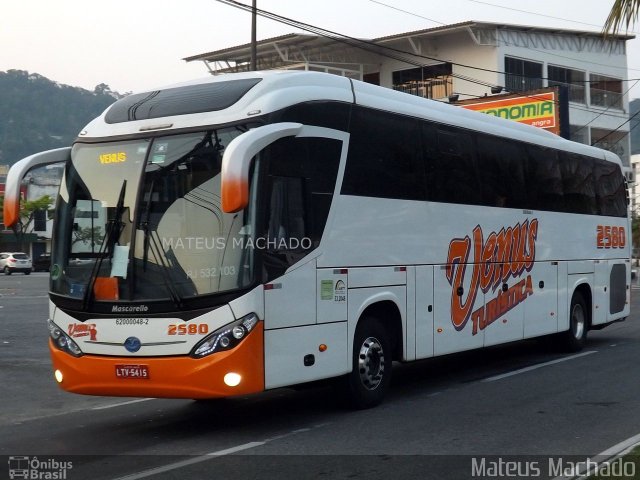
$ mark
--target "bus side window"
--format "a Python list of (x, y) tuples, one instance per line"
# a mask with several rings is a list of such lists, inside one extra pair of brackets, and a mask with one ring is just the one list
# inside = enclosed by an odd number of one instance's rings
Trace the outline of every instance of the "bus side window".
[(484, 205), (511, 208), (526, 208), (526, 183), (524, 179), (524, 166), (525, 152), (520, 144), (491, 136), (479, 134), (477, 138), (478, 168), (482, 192), (482, 201)]
[(560, 152), (560, 169), (562, 176), (563, 187), (566, 211), (570, 213), (593, 214), (598, 214), (594, 181), (594, 159), (567, 152)]
[[(342, 142), (332, 139), (317, 137), (309, 137), (297, 138), (288, 137), (275, 142), (267, 149), (266, 153), (269, 175), (274, 180), (273, 188), (283, 191), (289, 191), (292, 196), (294, 187), (302, 191), (300, 208), (303, 208), (305, 224), (304, 232), (311, 242), (312, 249), (317, 247), (323, 234), (333, 197), (342, 147)], [(296, 187), (291, 183), (300, 182), (302, 186)], [(306, 249), (310, 248), (307, 240)], [(288, 187), (282, 184), (288, 182)]]
[(625, 217), (627, 208), (626, 193), (624, 178), (618, 166), (611, 162), (603, 160), (595, 160), (594, 179), (596, 187), (596, 193), (600, 215)]
[(349, 149), (341, 194), (347, 195), (410, 200), (425, 200), (424, 168), (420, 156), (419, 124), (417, 120), (409, 117), (369, 109), (355, 108), (350, 129)]
[(270, 178), (272, 183), (267, 234), (268, 238), (267, 246), (268, 250), (297, 250), (306, 234), (304, 186), (304, 179), (297, 177), (284, 177), (274, 176)]
[(526, 149), (527, 153), (527, 173), (528, 193), (527, 208), (534, 210), (557, 211), (565, 211), (565, 203), (563, 189), (562, 178), (558, 161), (558, 155), (556, 151), (551, 149), (532, 145), (527, 145)]
[(424, 125), (422, 134), (423, 138), (423, 155), (426, 166), (428, 181), (428, 199), (432, 201), (450, 203), (477, 205), (481, 204), (481, 194), (471, 134), (464, 130), (445, 127), (435, 130), (429, 125)]

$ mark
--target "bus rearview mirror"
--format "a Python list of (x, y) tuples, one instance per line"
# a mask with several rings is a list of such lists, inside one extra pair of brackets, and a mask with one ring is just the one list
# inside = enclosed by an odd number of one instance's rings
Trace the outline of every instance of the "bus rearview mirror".
[(221, 206), (223, 211), (227, 213), (237, 212), (245, 208), (249, 201), (249, 172), (252, 159), (262, 150), (272, 143), (284, 137), (298, 135), (303, 127), (301, 123), (284, 122), (262, 126), (246, 132), (232, 140), (224, 151), (221, 174)]
[(11, 167), (8, 173), (6, 180), (3, 214), (5, 227), (10, 228), (18, 223), (20, 214), (20, 192), (23, 179), (28, 172), (36, 168), (57, 163), (62, 163), (67, 162), (70, 158), (71, 147), (66, 147), (40, 152), (20, 160)]

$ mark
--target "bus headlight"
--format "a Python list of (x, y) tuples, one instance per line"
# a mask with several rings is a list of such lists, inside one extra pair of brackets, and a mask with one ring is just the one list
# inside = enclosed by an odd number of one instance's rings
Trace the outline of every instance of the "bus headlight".
[(256, 314), (252, 313), (234, 322), (215, 331), (206, 337), (197, 344), (192, 351), (191, 356), (199, 358), (221, 351), (230, 350), (239, 344), (257, 324), (259, 320)]
[(61, 329), (52, 321), (48, 318), (48, 327), (51, 339), (54, 345), (60, 350), (70, 354), (73, 356), (78, 357), (82, 356), (82, 352), (76, 343)]

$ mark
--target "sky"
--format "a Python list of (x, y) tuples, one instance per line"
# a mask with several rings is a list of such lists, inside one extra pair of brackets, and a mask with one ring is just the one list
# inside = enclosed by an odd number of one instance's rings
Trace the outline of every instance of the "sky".
[[(96, 85), (104, 83), (120, 93), (143, 91), (170, 84), (207, 76), (208, 72), (203, 62), (184, 62), (183, 57), (249, 43), (251, 14), (212, 0), (111, 0), (107, 2), (94, 0), (3, 0), (0, 16), (0, 71), (16, 69), (37, 73), (60, 83), (93, 90)], [(595, 31), (600, 31), (614, 0), (445, 0), (257, 0), (258, 8), (353, 37), (370, 38), (472, 20)], [(293, 32), (294, 28), (258, 17), (257, 34), (259, 40)], [(628, 42), (628, 78), (640, 78), (640, 38)], [(630, 93), (631, 99), (640, 97), (640, 82)], [(640, 32), (640, 23), (631, 32)], [(252, 0), (239, 0), (249, 5)]]

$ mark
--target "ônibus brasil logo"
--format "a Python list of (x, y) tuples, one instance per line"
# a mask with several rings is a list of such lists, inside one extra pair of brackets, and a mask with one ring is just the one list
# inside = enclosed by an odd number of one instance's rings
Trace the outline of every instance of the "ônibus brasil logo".
[[(525, 271), (530, 272), (534, 265), (538, 225), (538, 219), (532, 219), (511, 227), (503, 228), (498, 232), (491, 232), (486, 238), (479, 224), (473, 229), (472, 237), (456, 238), (450, 242), (447, 262), (446, 277), (452, 288), (451, 297), (451, 320), (455, 329), (461, 332), (471, 318), (473, 335), (484, 329), (533, 294), (532, 280), (531, 275), (506, 288), (500, 288), (497, 294), (478, 309), (472, 311), (479, 290), (486, 294), (490, 290), (494, 292), (511, 278), (519, 279)], [(469, 288), (465, 291), (464, 284), (469, 284)], [(471, 277), (470, 282), (466, 281), (469, 273)]]
[(9, 478), (14, 479), (18, 478), (40, 480), (66, 480), (68, 471), (73, 468), (73, 462), (69, 461), (62, 461), (52, 458), (40, 459), (36, 456), (32, 457), (26, 456), (9, 456), (8, 462)]

